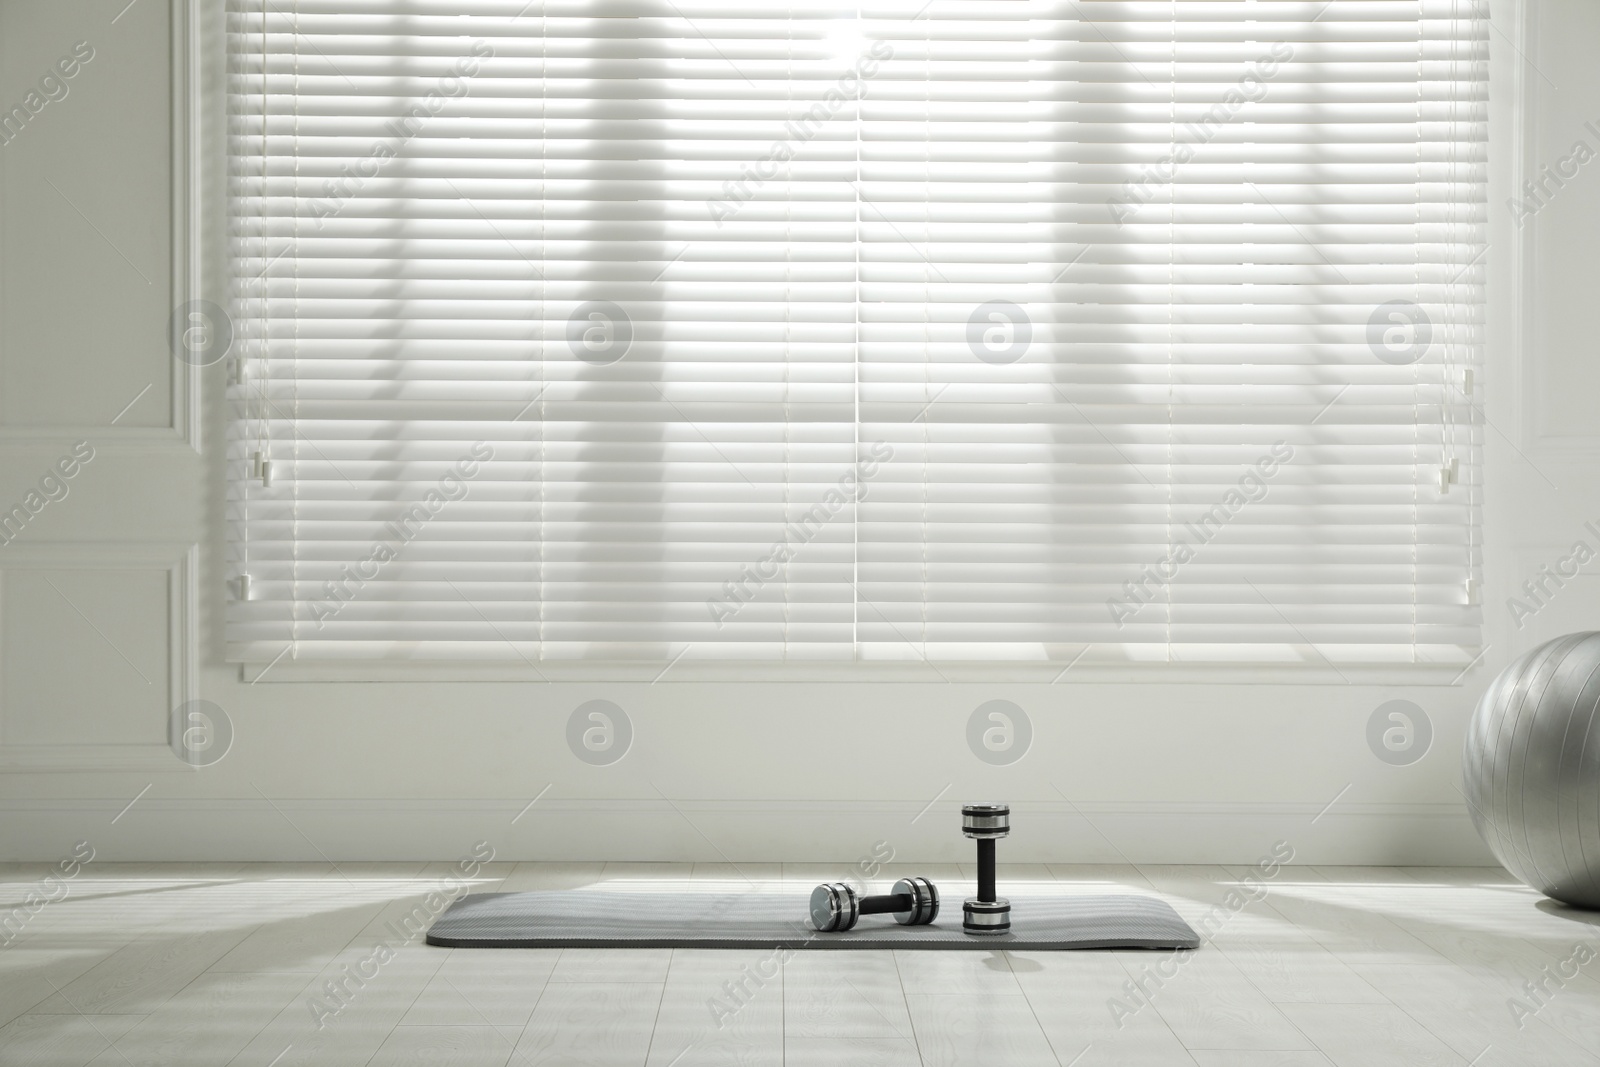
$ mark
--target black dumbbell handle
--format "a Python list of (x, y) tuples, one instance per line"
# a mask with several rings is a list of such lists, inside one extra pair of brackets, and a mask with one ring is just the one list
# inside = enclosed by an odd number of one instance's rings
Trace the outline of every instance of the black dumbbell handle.
[(863, 915), (893, 913), (910, 910), (914, 903), (911, 894), (886, 894), (861, 898), (858, 912)]
[(977, 843), (978, 873), (977, 900), (991, 902), (996, 900), (995, 873), (995, 840), (991, 838), (978, 838)]

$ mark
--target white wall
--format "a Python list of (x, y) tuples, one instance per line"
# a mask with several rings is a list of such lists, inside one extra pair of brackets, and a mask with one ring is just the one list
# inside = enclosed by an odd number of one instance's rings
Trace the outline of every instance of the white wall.
[[(1001, 855), (1015, 860), (1249, 862), (1286, 838), (1306, 863), (1485, 863), (1455, 786), (1463, 725), (1486, 681), (1514, 655), (1558, 633), (1600, 626), (1600, 570), (1572, 582), (1519, 631), (1505, 605), (1515, 586), (1600, 521), (1599, 363), (1589, 317), (1600, 286), (1600, 163), (1588, 165), (1519, 231), (1506, 204), (1520, 168), (1557, 162), (1579, 138), (1600, 150), (1600, 76), (1600, 5), (1584, 0), (1494, 6), (1491, 348), (1479, 394), (1487, 416), (1486, 657), (1455, 686), (1102, 683), (820, 683), (402, 683), (247, 683), (222, 658), (221, 368), (196, 375), (198, 408), (163, 336), (187, 269), (185, 136), (169, 79), (177, 2), (0, 0), (0, 104), (8, 108), (77, 41), (90, 40), (96, 55), (0, 155), (0, 505), (17, 501), (76, 440), (91, 441), (96, 456), (0, 554), (0, 859), (55, 859), (86, 837), (103, 859), (452, 858), (483, 838), (504, 858), (851, 860), (885, 839), (902, 859), (966, 857), (954, 810), (962, 800), (1010, 800), (1017, 828)], [(613, 700), (630, 715), (636, 735), (627, 757), (608, 767), (581, 763), (564, 741), (568, 714), (589, 698)], [(166, 749), (171, 708), (197, 694), (224, 708), (236, 735), (226, 759), (197, 770)], [(1420, 704), (1435, 725), (1431, 751), (1412, 766), (1388, 766), (1369, 751), (1365, 724), (1378, 704), (1400, 696)], [(1032, 717), (1033, 749), (1009, 768), (980, 763), (965, 743), (968, 714), (993, 698), (1012, 699)], [(206, 294), (222, 302), (220, 210), (203, 203)], [(212, 132), (221, 114), (218, 71), (207, 61), (202, 120)], [(216, 191), (221, 147), (209, 137), (195, 167)]]

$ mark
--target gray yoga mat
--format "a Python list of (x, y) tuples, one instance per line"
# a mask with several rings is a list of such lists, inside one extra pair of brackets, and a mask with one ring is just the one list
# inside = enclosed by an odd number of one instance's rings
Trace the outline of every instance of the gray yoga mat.
[(1068, 895), (1010, 892), (1012, 927), (1008, 934), (977, 936), (963, 934), (961, 900), (947, 901), (935, 924), (903, 927), (887, 915), (864, 916), (852, 931), (823, 934), (812, 929), (808, 919), (809, 890), (747, 894), (574, 890), (476, 894), (460, 898), (431, 926), (426, 939), (430, 945), (465, 948), (689, 948), (740, 949), (788, 945), (798, 949), (984, 949), (1049, 950), (1132, 948), (1197, 948), (1200, 940), (1191, 927), (1164, 901), (1141, 895)]

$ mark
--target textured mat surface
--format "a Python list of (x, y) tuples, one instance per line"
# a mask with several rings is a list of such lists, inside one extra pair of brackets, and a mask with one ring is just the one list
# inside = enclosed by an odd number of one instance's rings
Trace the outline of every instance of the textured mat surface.
[(946, 900), (938, 922), (923, 926), (901, 926), (890, 916), (865, 916), (851, 932), (819, 934), (808, 921), (809, 890), (746, 893), (609, 891), (593, 890), (471, 894), (454, 903), (431, 927), (426, 942), (437, 946), (478, 948), (621, 947), (648, 948), (751, 948), (784, 944), (806, 949), (1011, 949), (1196, 948), (1199, 937), (1165, 901), (1141, 895), (1072, 895), (1059, 893), (1011, 892), (1012, 928), (1008, 935), (971, 936), (962, 933), (961, 899)]

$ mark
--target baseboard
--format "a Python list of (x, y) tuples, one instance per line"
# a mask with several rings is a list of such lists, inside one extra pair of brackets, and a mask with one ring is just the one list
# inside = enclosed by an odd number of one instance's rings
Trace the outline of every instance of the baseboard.
[[(594, 800), (566, 799), (356, 799), (250, 797), (226, 799), (141, 799), (130, 808), (126, 799), (0, 800), (0, 861), (51, 861), (69, 853), (75, 841), (88, 840), (105, 861), (278, 861), (451, 860), (486, 840), (501, 860), (609, 860), (720, 862), (848, 862), (892, 847), (896, 859), (934, 863), (969, 860), (972, 846), (960, 835), (958, 806), (952, 803), (677, 800), (654, 798)], [(1105, 863), (1252, 863), (1287, 841), (1301, 863), (1380, 865), (1479, 865), (1493, 862), (1462, 806), (1449, 804), (1067, 803), (1058, 800), (1013, 804), (1013, 835), (999, 845), (1002, 862)]]

